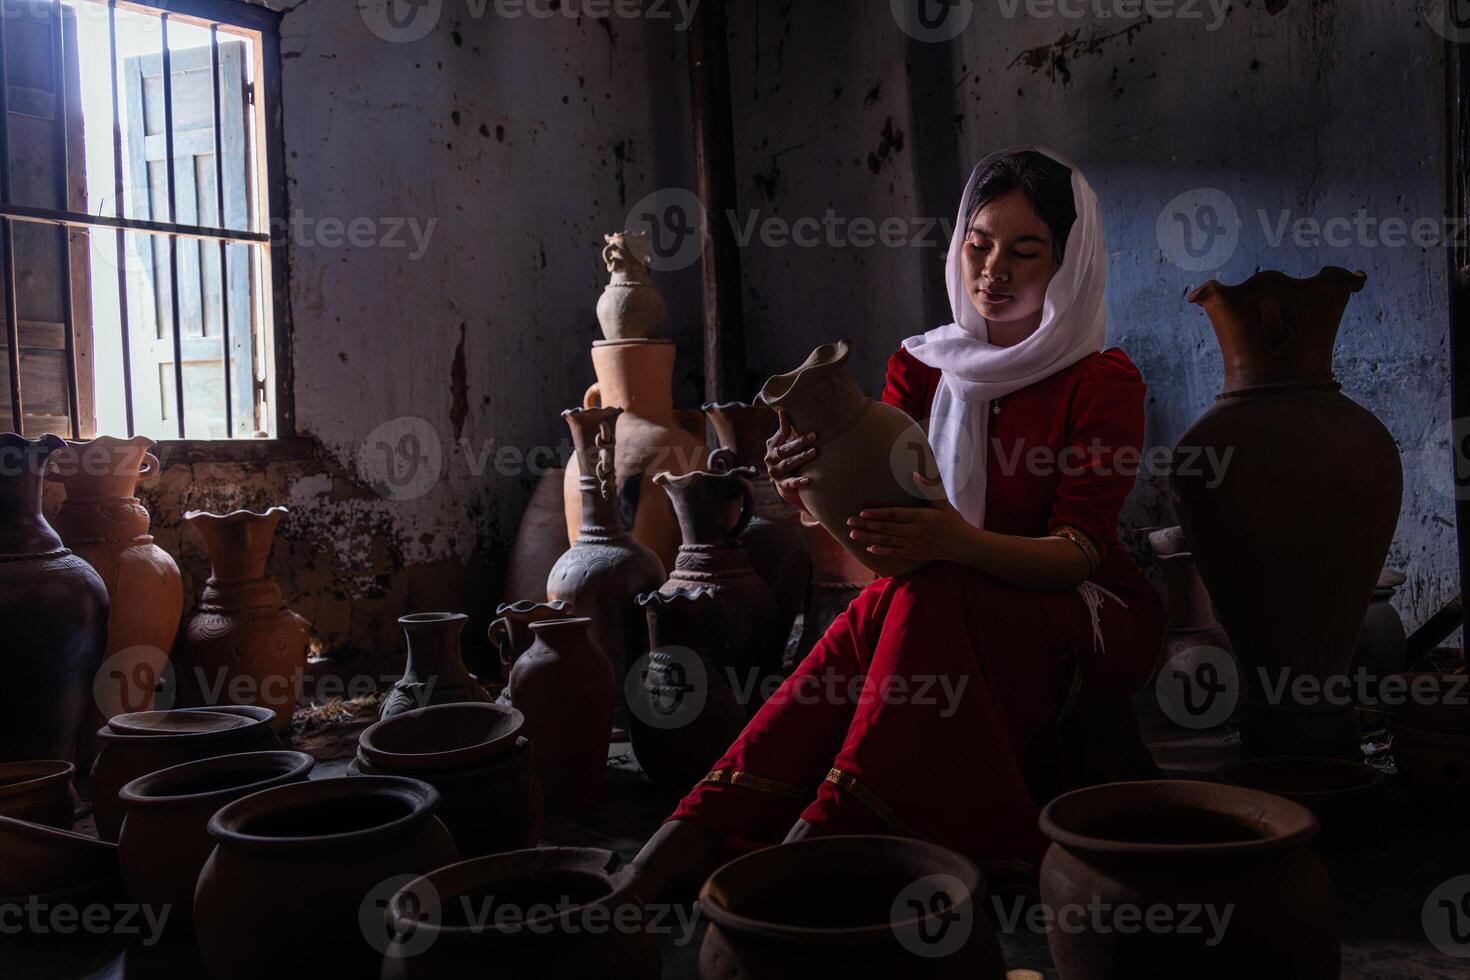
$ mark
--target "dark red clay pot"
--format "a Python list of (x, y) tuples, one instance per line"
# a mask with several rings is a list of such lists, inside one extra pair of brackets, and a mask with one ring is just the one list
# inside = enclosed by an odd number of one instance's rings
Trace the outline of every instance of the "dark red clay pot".
[(364, 759), (383, 772), (415, 776), (436, 772), (453, 771), (486, 766), (513, 750), (525, 719), (518, 709), (494, 703), (474, 701), (430, 706), (385, 718), (366, 729), (360, 736), (358, 748)]
[(68, 830), (73, 826), (76, 801), (72, 785), (76, 770), (71, 763), (58, 760), (38, 760), (0, 764), (0, 815)]

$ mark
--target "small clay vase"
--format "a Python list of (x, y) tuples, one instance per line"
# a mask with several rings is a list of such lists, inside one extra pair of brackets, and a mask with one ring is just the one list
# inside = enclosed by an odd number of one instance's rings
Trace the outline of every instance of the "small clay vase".
[(92, 565), (105, 583), (110, 599), (108, 638), (102, 669), (93, 685), (94, 700), (80, 731), (78, 765), (88, 768), (98, 749), (94, 734), (107, 719), (119, 714), (149, 710), (179, 629), (184, 600), (179, 569), (171, 556), (153, 541), (148, 513), (135, 494), (140, 481), (157, 477), (161, 464), (153, 452), (157, 444), (144, 436), (126, 440), (103, 436), (88, 442), (70, 442), (53, 456), (50, 477), (64, 486), (66, 497), (53, 523), (65, 544)]
[(461, 702), (488, 702), (494, 699), (466, 669), (461, 654), (460, 637), (468, 616), (456, 613), (426, 613), (402, 616), (398, 621), (407, 636), (408, 648), (404, 675), (396, 684), (380, 709), (380, 718), (389, 718), (418, 708)]
[(78, 731), (91, 705), (93, 680), (106, 651), (109, 603), (105, 582), (84, 558), (69, 551), (41, 514), (42, 488), (48, 459), (66, 443), (52, 434), (33, 441), (12, 433), (0, 434), (0, 622), (6, 623), (5, 642), (0, 648), (0, 675), (5, 678), (7, 696), (0, 717), (0, 762), (46, 759), (74, 761)]
[(1396, 590), (1406, 582), (1406, 576), (1401, 572), (1386, 568), (1381, 572), (1365, 617), (1362, 630), (1359, 636), (1353, 666), (1363, 668), (1371, 677), (1380, 679), (1403, 671), (1407, 666), (1407, 634), (1404, 622), (1392, 603)]
[(520, 710), (526, 718), (522, 732), (535, 746), (534, 763), (544, 791), (548, 810), (572, 810), (590, 807), (602, 799), (606, 786), (608, 749), (613, 718), (614, 686), (612, 666), (590, 636), (591, 619), (583, 617), (540, 621), (530, 625), (536, 641), (515, 663), (501, 701)]
[(72, 784), (77, 769), (71, 763), (58, 760), (39, 760), (0, 764), (0, 815), (68, 830), (73, 827), (76, 801)]
[(126, 812), (118, 839), (120, 867), (129, 893), (135, 901), (156, 908), (172, 908), (166, 928), (171, 934), (184, 935), (191, 930), (194, 893), (199, 874), (215, 845), (207, 830), (210, 818), (228, 803), (271, 787), (306, 781), (316, 762), (312, 756), (300, 752), (274, 751), (228, 755), (203, 759), (153, 772), (130, 781), (119, 793), (119, 800)]
[[(364, 927), (382, 921), (364, 916), (392, 893), (378, 893), (395, 876), (417, 876), (460, 859), (451, 835), (435, 815), (440, 794), (425, 782), (398, 777), (375, 776), (326, 779), (273, 787), (226, 805), (211, 818), (207, 830), (217, 845), (201, 870), (195, 893), (194, 914), (197, 943), (210, 975), (217, 980), (252, 980), (274, 976), (311, 977), (315, 976), (376, 977), (388, 936), (366, 935)], [(310, 939), (286, 947), (265, 938), (297, 936), (304, 923), (310, 923)]]
[(571, 603), (564, 600), (545, 601), (523, 600), (498, 606), (496, 612), (498, 617), (488, 628), (487, 635), (489, 642), (498, 652), (503, 677), (508, 677), (516, 659), (528, 649), (534, 641), (529, 624), (547, 619), (565, 618), (573, 614)]
[(1215, 647), (1231, 653), (1232, 649), (1228, 635), (1216, 619), (1209, 594), (1200, 578), (1181, 527), (1145, 529), (1154, 560), (1163, 570), (1166, 592), (1166, 623), (1161, 659), (1165, 664), (1178, 653), (1198, 647)]
[[(557, 562), (548, 578), (547, 593), (551, 600), (567, 600), (577, 615), (592, 620), (592, 642), (609, 658), (619, 685), (630, 663), (642, 655), (646, 636), (642, 614), (636, 603), (637, 595), (657, 589), (665, 579), (664, 567), (658, 557), (626, 531), (614, 492), (615, 424), (622, 414), (621, 408), (575, 409), (561, 413), (569, 425), (583, 475), (579, 476), (582, 528), (572, 547)], [(542, 755), (548, 747), (544, 740), (531, 736)]]
[(647, 232), (624, 232), (606, 235), (602, 256), (611, 278), (597, 305), (597, 315), (605, 339), (612, 341), (659, 338), (663, 336), (668, 313), (664, 300), (651, 281), (649, 266), (651, 258)]
[[(309, 624), (286, 606), (280, 587), (267, 574), (266, 568), (275, 529), (288, 509), (274, 506), (262, 514), (241, 510), (224, 516), (191, 510), (183, 519), (202, 535), (212, 563), (212, 573), (184, 627), (176, 661), (180, 704), (198, 706), (221, 702), (266, 706), (275, 712), (274, 731), (282, 734), (289, 726), (303, 683), (309, 637)], [(237, 683), (246, 696), (236, 697)]]
[(563, 493), (566, 478), (563, 466), (545, 470), (538, 479), (530, 499), (520, 519), (509, 557), (503, 594), (508, 597), (522, 597), (535, 601), (544, 601), (548, 575), (558, 559), (569, 548), (568, 525)]
[(922, 430), (900, 407), (875, 402), (863, 394), (850, 370), (851, 346), (847, 340), (818, 347), (798, 369), (769, 379), (756, 401), (786, 413), (797, 433), (816, 433), (817, 456), (802, 468), (802, 475), (812, 482), (799, 491), (803, 505), (852, 556), (880, 576), (900, 575), (922, 566), (922, 562), (876, 556), (851, 539), (847, 520), (868, 508), (929, 506), (943, 495), (942, 488), (927, 488), (912, 479), (915, 471), (933, 477), (939, 473), (933, 452)]
[[(480, 975), (492, 963), (495, 974), (507, 977), (606, 977), (615, 980), (657, 980), (661, 975), (661, 938), (646, 907), (633, 890), (630, 878), (615, 875), (621, 859), (609, 850), (557, 847), (520, 851), (470, 860), (436, 870), (405, 885), (388, 903), (389, 926), (394, 938), (386, 953), (381, 980), (433, 980)], [(496, 908), (508, 913), (481, 924), (472, 921), (465, 909), (477, 910), (492, 896)]]
[(116, 842), (126, 811), (118, 796), (123, 786), (143, 775), (199, 759), (238, 753), (278, 750), (281, 744), (270, 726), (275, 714), (268, 708), (249, 706), (223, 706), (209, 709), (181, 709), (123, 715), (113, 718), (97, 733), (102, 746), (90, 773), (90, 787), (98, 835), (104, 840)]
[(1317, 756), (1271, 757), (1240, 760), (1221, 767), (1215, 775), (1220, 781), (1281, 796), (1308, 808), (1317, 818), (1321, 826), (1315, 844), (1319, 847), (1342, 847), (1358, 843), (1374, 834), (1381, 823), (1384, 806), (1383, 791), (1386, 778), (1382, 772), (1361, 762)]

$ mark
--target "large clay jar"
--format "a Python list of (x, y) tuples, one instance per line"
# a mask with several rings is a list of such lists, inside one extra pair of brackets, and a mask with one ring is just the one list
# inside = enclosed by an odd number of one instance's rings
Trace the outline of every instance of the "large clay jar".
[(597, 303), (597, 316), (605, 338), (611, 341), (658, 338), (662, 336), (667, 319), (667, 307), (657, 288), (652, 284), (649, 267), (651, 258), (647, 232), (625, 232), (604, 236), (606, 244), (602, 256), (611, 280)]
[(526, 718), (522, 732), (535, 746), (534, 761), (549, 810), (573, 810), (592, 806), (601, 800), (605, 790), (614, 698), (613, 670), (605, 654), (597, 648), (590, 633), (591, 620), (583, 617), (536, 622), (530, 626), (536, 638), (531, 648), (516, 661), (501, 701), (520, 710)]
[(68, 830), (73, 826), (76, 803), (72, 783), (77, 770), (73, 764), (57, 760), (37, 760), (0, 764), (0, 815)]
[(795, 659), (800, 662), (822, 637), (833, 621), (847, 609), (853, 599), (877, 578), (875, 573), (863, 564), (813, 517), (804, 513), (801, 517), (802, 528), (807, 537), (812, 558), (812, 579), (808, 604), (804, 614), (802, 631), (795, 653)]
[(153, 541), (148, 513), (135, 494), (139, 481), (157, 476), (160, 466), (152, 439), (101, 437), (89, 442), (72, 442), (52, 456), (54, 478), (64, 485), (66, 497), (53, 523), (66, 545), (93, 565), (106, 585), (110, 600), (108, 639), (102, 669), (95, 682), (93, 707), (83, 725), (79, 764), (88, 767), (96, 751), (95, 732), (109, 718), (122, 713), (151, 710), (156, 688), (179, 629), (183, 605), (182, 579), (173, 558)]
[[(1257, 975), (1315, 980), (1335, 980), (1339, 975), (1339, 928), (1336, 905), (1327, 871), (1308, 845), (1319, 823), (1307, 808), (1278, 796), (1241, 787), (1182, 780), (1106, 784), (1065, 794), (1048, 803), (1040, 817), (1041, 829), (1053, 842), (1042, 864), (1040, 882), (1042, 904), (1054, 914), (1097, 924), (1090, 928), (1049, 930), (1049, 945), (1058, 974), (1067, 980), (1171, 980), (1184, 976), (1228, 980)], [(1193, 929), (1137, 929), (1150, 909), (1164, 908), (1177, 925), (1194, 908)], [(1228, 927), (1211, 924), (1211, 917), (1228, 918)], [(1123, 928), (1125, 909), (1135, 927)]]
[(494, 699), (466, 669), (461, 654), (460, 637), (468, 616), (446, 612), (404, 615), (398, 621), (407, 636), (408, 650), (404, 675), (396, 684), (380, 709), (380, 717), (385, 718), (432, 705), (474, 701), (487, 702)]
[[(591, 355), (597, 379), (584, 396), (584, 408), (613, 407), (624, 409), (616, 421), (616, 495), (628, 514), (634, 515), (631, 528), (634, 537), (654, 551), (666, 568), (672, 565), (680, 540), (676, 520), (666, 495), (651, 482), (654, 474), (666, 470), (678, 474), (704, 466), (707, 456), (705, 418), (699, 410), (677, 410), (673, 408), (672, 379), (676, 352), (673, 342), (666, 340), (595, 341)], [(569, 541), (577, 538), (584, 461), (579, 452), (569, 463), (563, 492)]]
[[(211, 818), (207, 829), (217, 845), (200, 873), (194, 900), (195, 928), (202, 957), (213, 980), (258, 980), (263, 977), (377, 977), (388, 936), (386, 919), (376, 916), (392, 892), (394, 877), (414, 877), (459, 860), (452, 837), (434, 814), (440, 800), (436, 789), (420, 781), (397, 777), (344, 777), (273, 787), (228, 804)], [(382, 923), (382, 935), (365, 931)]]
[(1402, 485), (1401, 461), (1392, 436), (1370, 412), (1344, 396), (1332, 373), (1332, 352), (1346, 303), (1367, 281), (1363, 275), (1330, 266), (1311, 279), (1295, 279), (1275, 271), (1261, 272), (1236, 287), (1209, 282), (1189, 296), (1208, 311), (1224, 356), (1225, 389), (1215, 404), (1179, 439), (1170, 481), (1176, 509), (1217, 612), (1232, 641), (1242, 674), (1241, 740), (1245, 755), (1358, 755), (1358, 735), (1350, 705), (1319, 698), (1312, 704), (1291, 703), (1291, 692), (1300, 677), (1320, 691), (1325, 680), (1349, 672), (1362, 624), (1398, 520)]
[(690, 786), (707, 774), (744, 727), (749, 718), (715, 655), (725, 624), (713, 590), (702, 587), (647, 594), (639, 599), (646, 612), (651, 649), (644, 670), (627, 676), (627, 697), (630, 707), (630, 736), (638, 764), (654, 784)]
[(0, 434), (0, 621), (5, 624), (5, 640), (0, 649), (0, 675), (4, 678), (6, 697), (0, 716), (0, 762), (51, 759), (73, 761), (78, 732), (92, 701), (92, 682), (106, 650), (109, 603), (105, 584), (86, 559), (69, 551), (41, 514), (42, 489), (48, 458), (66, 444), (53, 434), (33, 441), (11, 433)]
[(1200, 578), (1181, 527), (1148, 529), (1148, 541), (1154, 560), (1163, 570), (1166, 593), (1166, 624), (1161, 658), (1164, 663), (1181, 652), (1198, 647), (1211, 647), (1230, 652), (1232, 648), (1228, 635), (1217, 621), (1209, 594)]
[(204, 537), (213, 571), (184, 627), (176, 662), (181, 705), (206, 705), (226, 699), (231, 703), (260, 705), (275, 711), (274, 729), (279, 733), (288, 728), (303, 682), (309, 636), (307, 621), (287, 608), (281, 591), (266, 569), (275, 529), (288, 510), (276, 506), (261, 514), (240, 510), (224, 516), (192, 510), (183, 517)]
[[(592, 642), (609, 658), (619, 684), (631, 662), (641, 656), (646, 635), (643, 618), (635, 599), (640, 594), (658, 589), (665, 579), (665, 566), (658, 556), (625, 529), (614, 490), (615, 425), (624, 412), (618, 408), (568, 410), (562, 414), (570, 427), (579, 465), (577, 469), (580, 500), (581, 529), (571, 549), (560, 557), (547, 580), (548, 598), (570, 602), (575, 615), (592, 620)], [(540, 749), (542, 741), (532, 737)]]
[(548, 575), (557, 560), (569, 547), (567, 528), (568, 524), (563, 494), (566, 479), (564, 467), (556, 467), (543, 471), (520, 519), (509, 557), (503, 595), (512, 599), (520, 597), (534, 601), (544, 600)]
[(987, 913), (985, 880), (971, 860), (936, 844), (894, 837), (836, 836), (769, 848), (735, 859), (714, 872), (700, 891), (699, 907), (710, 924), (700, 951), (699, 968), (703, 980), (773, 980), (777, 978), (827, 976), (879, 980), (901, 977), (1003, 980), (1005, 968), (994, 927)]
[(102, 746), (91, 770), (90, 787), (98, 834), (103, 840), (116, 841), (126, 812), (118, 797), (123, 786), (142, 775), (196, 760), (237, 753), (279, 750), (280, 742), (270, 727), (274, 714), (267, 708), (243, 706), (224, 706), (210, 709), (181, 709), (123, 715), (113, 718), (97, 733)]
[[(519, 851), (467, 861), (441, 868), (406, 884), (388, 903), (389, 926), (394, 938), (385, 956), (380, 980), (441, 980), (482, 975), (489, 970), (501, 977), (605, 977), (614, 980), (658, 980), (661, 974), (661, 937), (649, 912), (633, 890), (630, 878), (615, 876), (621, 858), (607, 850), (561, 847)], [(486, 922), (473, 918), (489, 903), (493, 914)]]
[(313, 757), (301, 752), (276, 751), (238, 754), (204, 759), (150, 773), (128, 783), (118, 795), (126, 813), (118, 840), (120, 867), (132, 900), (157, 909), (172, 908), (166, 929), (180, 935), (191, 930), (194, 894), (198, 876), (215, 845), (206, 828), (213, 815), (227, 804), (261, 790), (306, 780), (315, 764)]
[(565, 600), (545, 601), (524, 600), (498, 606), (496, 612), (498, 618), (492, 622), (487, 632), (488, 641), (498, 652), (503, 677), (508, 677), (516, 659), (533, 645), (534, 637), (530, 630), (531, 623), (548, 619), (565, 618), (573, 614), (571, 604)]
[(943, 490), (923, 487), (912, 478), (915, 472), (934, 477), (939, 471), (924, 431), (901, 408), (873, 401), (862, 393), (849, 367), (852, 346), (846, 341), (819, 346), (797, 370), (768, 379), (757, 401), (786, 413), (798, 433), (816, 433), (818, 455), (801, 470), (811, 482), (799, 491), (803, 505), (853, 557), (882, 577), (908, 573), (924, 563), (872, 555), (850, 537), (849, 519), (868, 508), (928, 506)]
[(1399, 673), (1407, 667), (1407, 634), (1404, 622), (1392, 603), (1396, 590), (1408, 580), (1402, 572), (1386, 568), (1381, 571), (1359, 636), (1353, 665), (1367, 671), (1369, 676), (1379, 679)]

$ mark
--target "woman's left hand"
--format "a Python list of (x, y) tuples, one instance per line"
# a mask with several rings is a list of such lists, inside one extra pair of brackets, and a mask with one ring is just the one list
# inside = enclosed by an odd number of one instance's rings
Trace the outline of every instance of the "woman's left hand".
[[(858, 516), (849, 519), (850, 537), (864, 546), (870, 554), (920, 561), (958, 560), (976, 530), (953, 506), (941, 492), (930, 507), (878, 508), (865, 510)], [(917, 481), (927, 483), (920, 474), (914, 474)]]

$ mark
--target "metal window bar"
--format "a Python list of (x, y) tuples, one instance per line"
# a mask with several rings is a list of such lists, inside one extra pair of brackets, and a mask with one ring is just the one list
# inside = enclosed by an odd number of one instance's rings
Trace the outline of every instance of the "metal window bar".
[[(211, 71), (217, 200), (216, 223), (220, 226), (226, 226), (222, 110), (220, 76), (220, 51), (217, 25), (210, 25)], [(233, 436), (234, 432), (231, 356), (231, 338), (228, 245), (224, 240), (219, 240), (219, 253), (221, 288), (222, 359), (224, 375), (225, 429), (227, 436)]]
[[(117, 0), (108, 0), (109, 53), (114, 175), (114, 204), (117, 219), (126, 219), (125, 186), (123, 164), (120, 87), (118, 77)], [(119, 303), (119, 326), (121, 338), (121, 355), (125, 396), (124, 405), (127, 436), (131, 438), (136, 434), (132, 392), (131, 328), (127, 276), (127, 251), (126, 232), (120, 226), (115, 233), (116, 262)]]
[[(67, 65), (63, 10), (60, 0), (54, 0), (51, 19), (54, 111), (56, 149), (58, 164), (56, 182), (59, 207), (69, 211), (71, 181), (67, 118), (68, 114)], [(60, 259), (60, 277), (62, 295), (64, 360), (67, 374), (67, 405), (72, 439), (81, 439), (81, 428), (79, 414), (79, 386), (75, 336), (74, 290), (71, 259), (72, 235), (70, 228), (62, 227), (60, 231), (61, 244)]]
[[(17, 433), (23, 432), (23, 398), (20, 373), (20, 339), (14, 253), (13, 221), (0, 218), (0, 250), (3, 254), (3, 271), (6, 300), (8, 362), (13, 429)], [(5, 56), (8, 46), (6, 23), (7, 19), (0, 10), (0, 202), (8, 204), (11, 198), (9, 125), (10, 121), (10, 95), (8, 62)]]
[[(168, 221), (171, 225), (177, 223), (177, 215), (172, 61), (170, 47), (170, 16), (165, 12), (162, 16), (162, 79), (164, 110), (165, 161)], [(170, 234), (168, 238), (170, 275), (171, 319), (173, 339), (175, 394), (178, 438), (182, 439), (186, 437), (180, 287), (178, 265), (178, 238)]]

